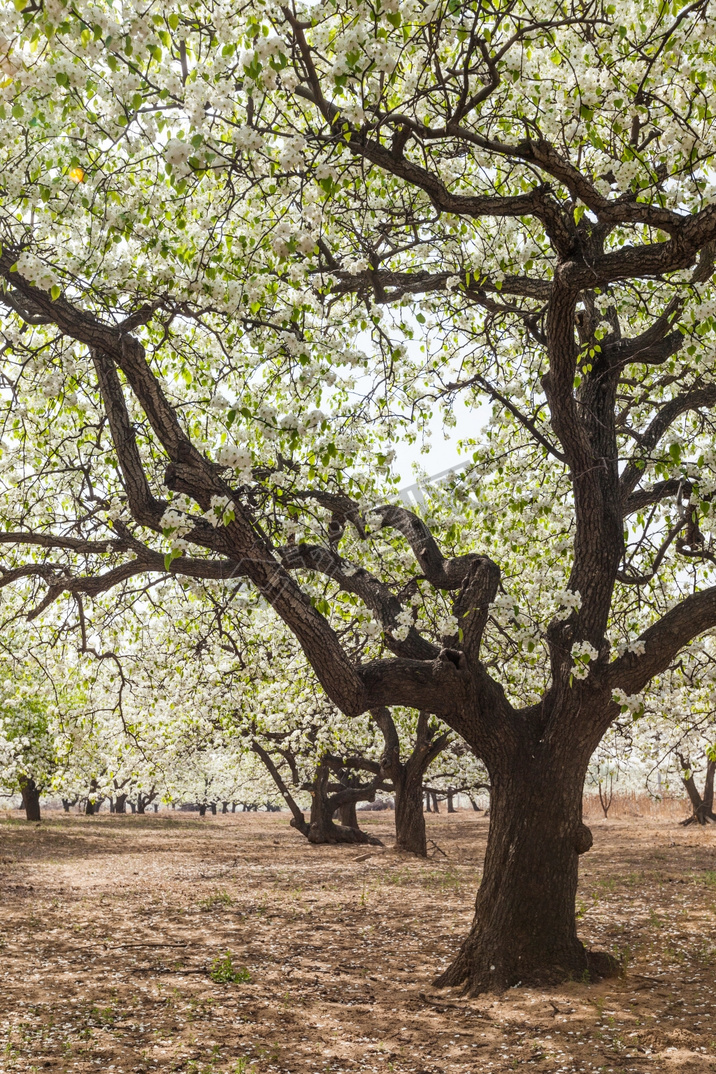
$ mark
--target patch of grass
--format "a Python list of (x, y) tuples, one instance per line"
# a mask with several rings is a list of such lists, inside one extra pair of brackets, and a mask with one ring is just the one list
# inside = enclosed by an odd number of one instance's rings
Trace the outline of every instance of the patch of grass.
[(245, 967), (234, 967), (232, 954), (228, 951), (223, 955), (217, 956), (212, 963), (209, 975), (212, 981), (216, 983), (231, 983), (246, 982), (250, 980), (251, 976), (249, 970)]
[(223, 889), (199, 901), (199, 906), (203, 909), (210, 909), (216, 906), (221, 905), (228, 906), (234, 903), (233, 897), (224, 889)]
[(231, 1074), (251, 1074), (255, 1069), (253, 1062), (249, 1057), (245, 1056), (239, 1058), (232, 1070)]

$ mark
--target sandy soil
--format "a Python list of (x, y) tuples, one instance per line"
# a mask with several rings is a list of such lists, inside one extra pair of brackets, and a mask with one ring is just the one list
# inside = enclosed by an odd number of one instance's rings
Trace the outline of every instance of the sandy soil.
[[(181, 1071), (185, 1074), (388, 1074), (452, 1074), (456, 1072), (703, 1072), (716, 1070), (716, 831), (679, 827), (673, 817), (591, 820), (596, 846), (585, 858), (578, 904), (584, 941), (618, 954), (626, 964), (626, 977), (593, 985), (570, 983), (544, 992), (516, 987), (503, 996), (472, 999), (431, 989), (431, 976), (448, 961), (469, 924), (488, 823), (471, 812), (429, 818), (429, 835), (447, 855), (417, 862), (387, 850), (359, 847), (311, 847), (288, 827), (288, 814), (205, 818), (175, 813), (144, 817), (60, 816), (30, 826), (15, 814), (0, 820), (2, 919), (0, 962), (0, 1072), (117, 1072)], [(212, 981), (211, 967), (228, 952), (241, 981)], [(373, 814), (364, 826), (391, 842), (391, 814)]]

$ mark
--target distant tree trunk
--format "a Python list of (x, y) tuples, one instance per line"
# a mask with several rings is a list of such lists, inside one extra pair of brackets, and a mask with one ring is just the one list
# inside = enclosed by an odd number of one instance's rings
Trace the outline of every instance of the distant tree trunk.
[(210, 803), (211, 814), (215, 816), (217, 813), (217, 806), (215, 800)]
[(136, 806), (134, 801), (130, 800), (128, 800), (129, 807), (132, 814), (136, 814)]
[(98, 785), (97, 781), (94, 777), (90, 782), (90, 786), (85, 808), (85, 814), (89, 816), (94, 815), (96, 811), (96, 804), (93, 795), (96, 793)]
[[(419, 712), (414, 747), (405, 762), (401, 761), (399, 736), (389, 709), (383, 708), (371, 711), (372, 717), (380, 729), (386, 745), (381, 762), (381, 772), (392, 780), (394, 790), (396, 845), (397, 849), (423, 857), (427, 857), (427, 842), (423, 809), (423, 777), (430, 765), (446, 746), (449, 739), (449, 733), (436, 734), (427, 712)], [(429, 795), (427, 801), (429, 811)]]
[(34, 780), (30, 777), (24, 777), (20, 783), (20, 787), (22, 799), (22, 804), (26, 814), (26, 821), (38, 822), (41, 820), (40, 801), (40, 792)]
[(72, 806), (77, 804), (78, 799), (76, 798), (71, 800), (62, 798), (63, 811), (69, 813)]
[(474, 812), (478, 812), (479, 810), (476, 799), (472, 794), (467, 794)]
[(351, 796), (355, 795), (353, 802), (359, 800), (360, 789), (349, 788), (329, 797), (328, 784), (331, 772), (329, 765), (324, 759), (318, 765), (312, 791), (310, 819), (307, 834), (308, 841), (315, 844), (356, 843), (362, 844), (383, 845), (379, 839), (369, 835), (357, 827), (357, 817), (355, 827), (335, 824), (332, 818), (336, 809), (351, 801)]
[(222, 804), (222, 814), (227, 814), (228, 812), (228, 808), (229, 804), (228, 801), (223, 801)]
[(158, 813), (159, 807), (159, 806), (156, 802), (153, 806), (154, 813)]
[(115, 813), (120, 814), (126, 814), (126, 806), (128, 795), (125, 793), (121, 793), (117, 795), (115, 802)]
[(236, 808), (237, 804), (235, 801), (230, 804), (232, 805), (231, 812), (234, 813), (236, 812)]
[(447, 790), (447, 811), (449, 814), (458, 812), (457, 811), (454, 805), (454, 792), (451, 790)]
[(433, 810), (434, 813), (440, 813), (439, 804), (436, 791), (430, 792), (432, 796)]
[(682, 779), (692, 806), (693, 814), (681, 823), (686, 826), (695, 823), (702, 825), (709, 823), (716, 823), (716, 814), (714, 814), (714, 780), (716, 773), (716, 760), (708, 760), (705, 780), (703, 797), (699, 794), (690, 765), (680, 754), (679, 759), (683, 770), (689, 772), (688, 777)]
[(359, 828), (355, 800), (341, 804), (338, 811), (341, 824), (347, 827), (357, 829)]
[(199, 813), (200, 817), (204, 817), (206, 813), (206, 803), (201, 803), (199, 806)]
[(425, 812), (432, 813), (431, 800), (431, 795), (429, 791), (424, 791), (425, 807)]
[(402, 772), (393, 777), (395, 812), (396, 848), (423, 857), (427, 857), (427, 840), (423, 807), (422, 772), (409, 773), (405, 764)]
[(604, 818), (608, 820), (608, 812), (613, 799), (613, 774), (609, 772), (609, 785), (607, 788), (606, 781), (598, 780), (598, 792), (601, 806), (604, 814)]
[(109, 797), (109, 810), (110, 814), (114, 814), (115, 812), (115, 801), (114, 797), (110, 796)]

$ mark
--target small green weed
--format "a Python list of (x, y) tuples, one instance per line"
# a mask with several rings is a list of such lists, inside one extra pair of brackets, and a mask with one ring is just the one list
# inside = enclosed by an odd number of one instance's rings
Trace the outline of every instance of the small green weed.
[(203, 909), (209, 909), (221, 905), (228, 906), (233, 904), (234, 900), (227, 890), (223, 889), (199, 901), (199, 906)]
[(245, 1056), (238, 1059), (231, 1073), (232, 1074), (251, 1074), (255, 1069), (252, 1060), (248, 1057)]
[(217, 983), (229, 983), (246, 982), (250, 980), (251, 976), (249, 970), (245, 967), (234, 967), (233, 960), (231, 953), (228, 950), (223, 956), (219, 956), (213, 961), (209, 975), (212, 980)]

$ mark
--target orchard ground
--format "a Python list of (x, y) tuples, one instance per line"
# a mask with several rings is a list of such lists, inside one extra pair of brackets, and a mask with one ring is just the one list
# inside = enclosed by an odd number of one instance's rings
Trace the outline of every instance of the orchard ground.
[(0, 820), (3, 892), (0, 1009), (0, 1071), (123, 1074), (156, 1071), (190, 1074), (388, 1074), (451, 1074), (459, 1072), (699, 1072), (716, 1071), (716, 830), (679, 827), (686, 803), (655, 812), (624, 801), (603, 821), (592, 807), (593, 849), (584, 858), (578, 904), (584, 942), (617, 954), (626, 965), (625, 977), (593, 984), (578, 981), (541, 991), (516, 987), (504, 995), (473, 998), (431, 989), (431, 977), (448, 962), (469, 926), (489, 821), (471, 812), (427, 817), (433, 858), (420, 862), (390, 851), (392, 814), (361, 814), (365, 829), (384, 838), (389, 847), (313, 847), (288, 827), (287, 813), (206, 817), (176, 813), (119, 817), (52, 814), (36, 826), (8, 813)]

